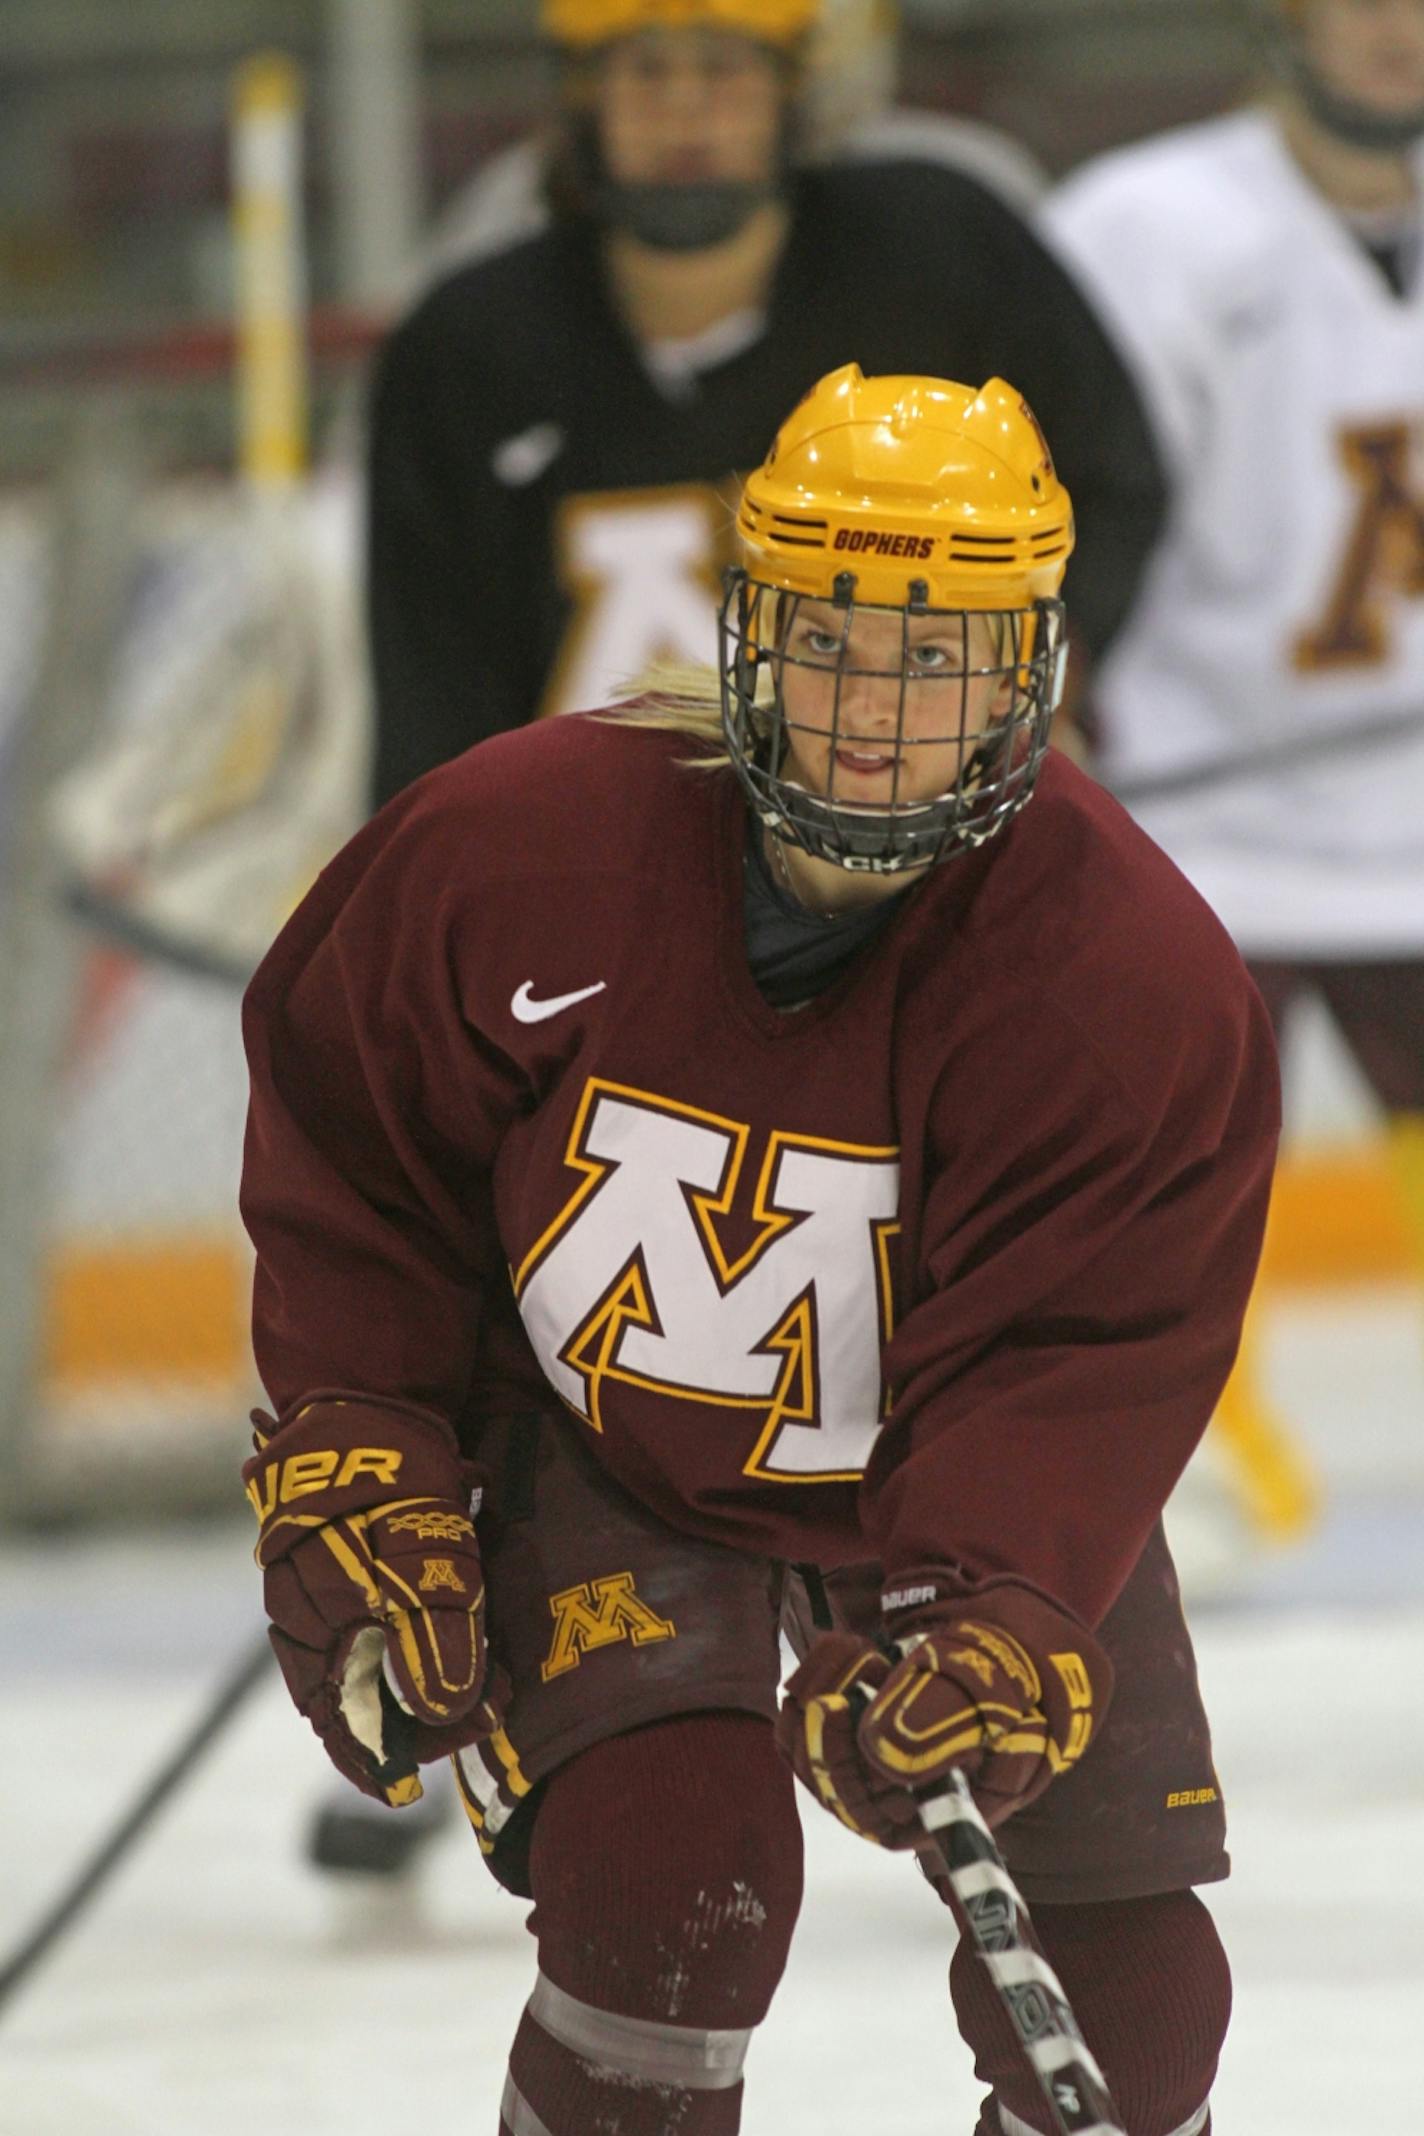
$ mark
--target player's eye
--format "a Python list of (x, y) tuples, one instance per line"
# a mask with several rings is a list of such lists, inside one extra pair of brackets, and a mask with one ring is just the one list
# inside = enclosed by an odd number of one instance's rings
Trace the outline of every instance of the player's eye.
[(638, 88), (657, 90), (665, 86), (673, 71), (667, 54), (655, 43), (630, 42), (620, 56), (624, 77)]
[(962, 659), (958, 649), (927, 642), (911, 646), (909, 650), (909, 666), (913, 672), (945, 675), (962, 673)]
[(704, 75), (713, 82), (724, 83), (758, 72), (762, 63), (758, 48), (751, 42), (723, 34), (713, 38), (701, 54), (701, 65)]
[(838, 633), (822, 630), (810, 625), (803, 627), (801, 639), (805, 649), (818, 659), (829, 659), (838, 656), (841, 646), (841, 639)]

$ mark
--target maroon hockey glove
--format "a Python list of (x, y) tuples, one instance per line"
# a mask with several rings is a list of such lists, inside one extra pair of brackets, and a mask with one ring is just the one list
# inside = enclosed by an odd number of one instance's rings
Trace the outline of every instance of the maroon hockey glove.
[(1010, 1578), (988, 1581), (969, 1594), (953, 1575), (933, 1570), (902, 1575), (882, 1598), (888, 1641), (882, 1649), (844, 1632), (822, 1636), (788, 1684), (777, 1737), (801, 1781), (850, 1828), (891, 1848), (909, 1848), (923, 1842), (916, 1797), (933, 1792), (955, 1768), (966, 1774), (987, 1821), (995, 1825), (1033, 1799), (1085, 1751), (1111, 1695), (1112, 1669), (1099, 1644), (1085, 1628), (1040, 1592)]
[(270, 1638), (292, 1696), (339, 1770), (365, 1792), (397, 1806), (419, 1799), (418, 1766), (486, 1735), (498, 1725), (498, 1693), (487, 1685), (483, 1576), (472, 1515), (479, 1508), (482, 1472), (460, 1458), (448, 1427), (428, 1412), (323, 1393), (282, 1424), (254, 1411), (256, 1452), (242, 1474), (261, 1528), (255, 1556), (262, 1567)]

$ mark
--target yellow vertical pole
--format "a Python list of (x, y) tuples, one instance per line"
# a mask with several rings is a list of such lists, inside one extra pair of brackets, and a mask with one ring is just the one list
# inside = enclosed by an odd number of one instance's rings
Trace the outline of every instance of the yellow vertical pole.
[(306, 288), (302, 203), (304, 86), (299, 68), (285, 55), (264, 52), (249, 59), (236, 71), (232, 114), (232, 185), (240, 468), (245, 477), (261, 494), (284, 495), (296, 484), (306, 465), (309, 421), (306, 350)]

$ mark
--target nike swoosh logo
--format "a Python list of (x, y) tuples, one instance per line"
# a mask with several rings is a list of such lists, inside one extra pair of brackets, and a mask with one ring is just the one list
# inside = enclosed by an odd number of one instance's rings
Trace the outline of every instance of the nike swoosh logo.
[(506, 487), (523, 488), (536, 481), (562, 452), (566, 442), (565, 432), (558, 424), (545, 421), (499, 443), (492, 451), (490, 465), (498, 480)]
[(518, 989), (511, 1000), (511, 1010), (516, 1019), (527, 1024), (535, 1024), (557, 1015), (565, 1010), (602, 992), (607, 982), (601, 981), (579, 990), (545, 1000), (535, 1001), (531, 995), (532, 981), (526, 981)]

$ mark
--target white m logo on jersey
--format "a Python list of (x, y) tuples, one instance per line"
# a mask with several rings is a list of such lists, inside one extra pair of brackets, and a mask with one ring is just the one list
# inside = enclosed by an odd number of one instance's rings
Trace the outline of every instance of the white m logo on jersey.
[(750, 1211), (755, 1234), (746, 1249), (729, 1259), (722, 1240), (746, 1161), (750, 1131), (745, 1125), (595, 1078), (586, 1087), (565, 1160), (583, 1181), (517, 1272), (516, 1287), (522, 1316), (541, 1365), (557, 1392), (597, 1431), (611, 1390), (620, 1384), (718, 1409), (750, 1413), (759, 1428), (744, 1473), (783, 1481), (856, 1478), (866, 1466), (883, 1413), (880, 1349), (892, 1326), (889, 1243), (898, 1228), (898, 1153), (776, 1132), (766, 1147)]

